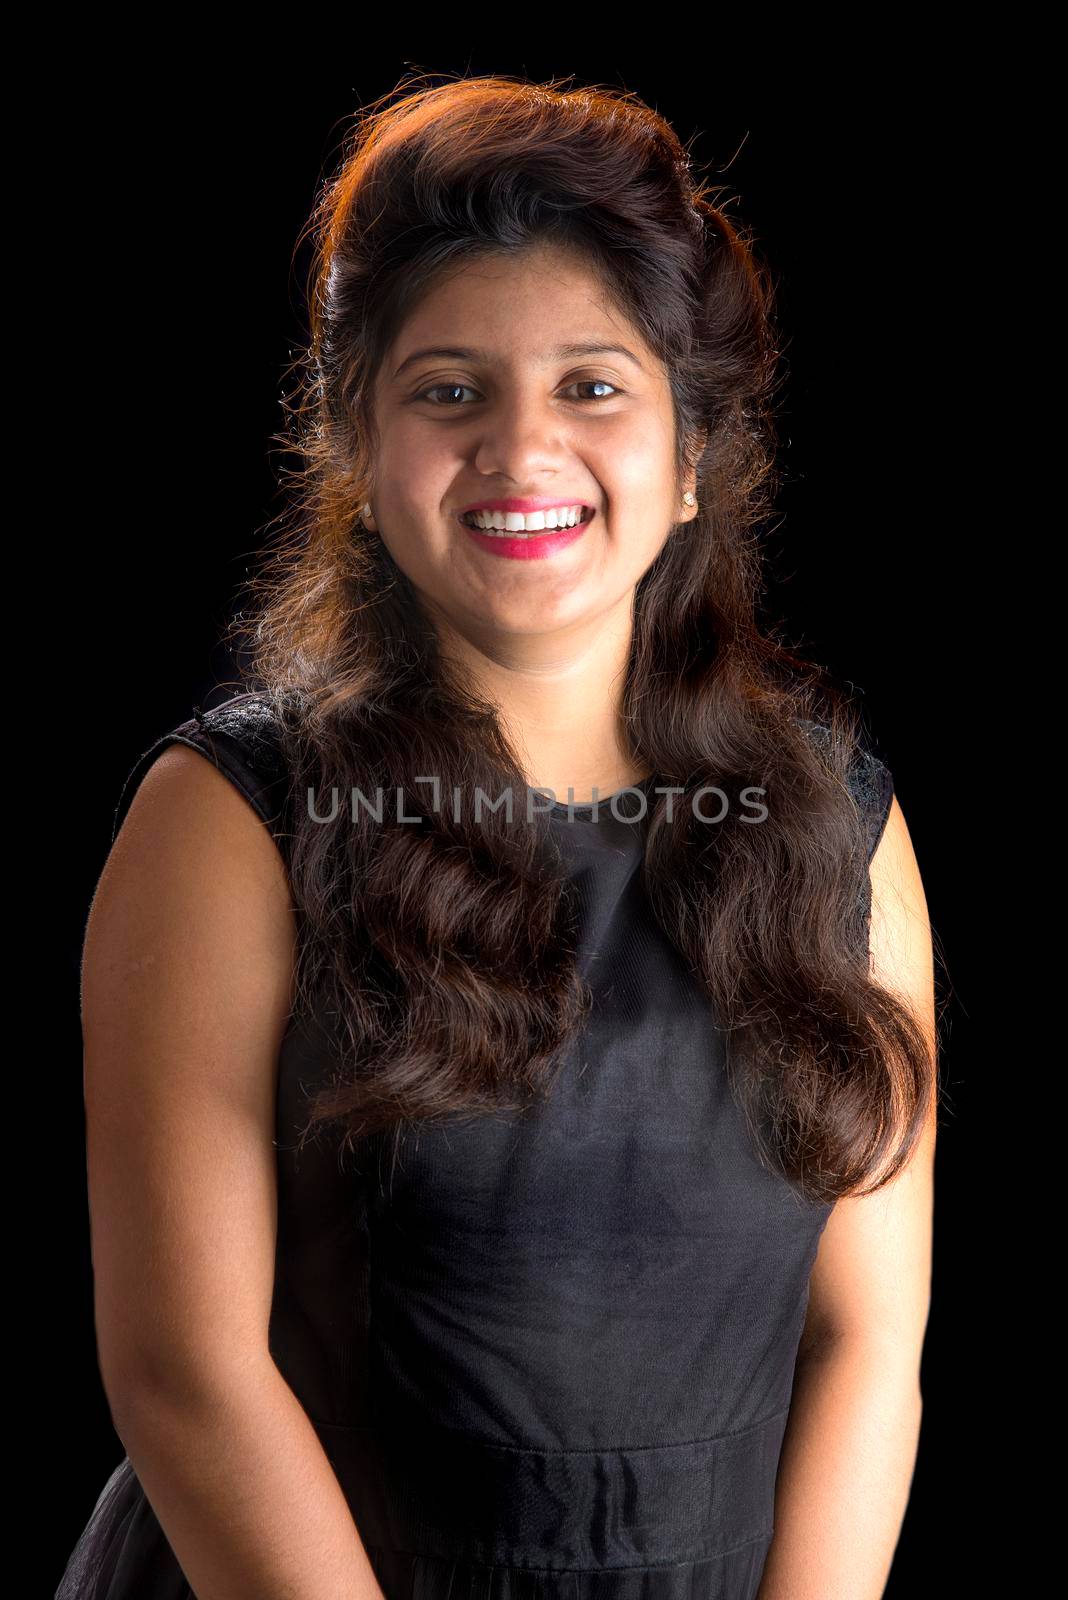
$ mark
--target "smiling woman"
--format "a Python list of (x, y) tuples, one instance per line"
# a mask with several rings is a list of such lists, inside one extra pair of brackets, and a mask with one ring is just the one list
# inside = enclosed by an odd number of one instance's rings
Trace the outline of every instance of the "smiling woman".
[[(374, 489), (362, 521), (377, 532), (445, 641), (479, 674), (463, 642), (473, 631), (554, 638), (555, 649), (566, 652), (593, 615), (624, 649), (634, 591), (666, 542), (669, 531), (696, 516), (696, 469), (691, 466), (678, 484), (673, 396), (666, 364), (641, 334), (599, 262), (575, 242), (536, 244), (520, 252), (477, 257), (436, 280), (413, 308), (383, 366), (395, 378), (377, 383), (374, 404), (377, 438)], [(473, 506), (500, 514), (457, 541), (457, 526)], [(593, 702), (601, 686), (589, 673), (581, 710), (589, 726), (604, 719)], [(550, 529), (525, 513), (553, 513)], [(501, 559), (524, 564), (516, 573), (501, 570)]]
[[(364, 114), (320, 202), (292, 516), (253, 587), (248, 690), (162, 733), (129, 773), (87, 939), (83, 989), (96, 1307), (104, 1382), (126, 1453), (71, 1558), (61, 1600), (230, 1595), (519, 1600), (760, 1600), (881, 1593), (911, 1475), (926, 1298), (936, 1069), (923, 895), (888, 767), (867, 747), (855, 706), (760, 627), (757, 528), (772, 508), (771, 401), (776, 383), (769, 283), (748, 242), (694, 176), (673, 129), (634, 96), (485, 77), (409, 92)], [(479, 811), (462, 800), (541, 789), (576, 802)], [(384, 795), (380, 807), (311, 804), (332, 791)], [(401, 797), (424, 794), (414, 826)]]

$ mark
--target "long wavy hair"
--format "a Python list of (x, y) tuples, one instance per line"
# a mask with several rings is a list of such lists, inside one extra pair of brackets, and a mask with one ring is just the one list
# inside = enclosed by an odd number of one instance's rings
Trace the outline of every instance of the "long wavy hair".
[[(408, 313), (442, 273), (479, 258), (547, 243), (576, 253), (665, 364), (674, 403), (677, 478), (696, 466), (700, 514), (675, 527), (638, 585), (621, 712), (632, 759), (682, 791), (669, 821), (665, 797), (652, 796), (641, 869), (653, 914), (703, 986), (727, 1043), (728, 1073), (764, 1161), (813, 1201), (873, 1191), (898, 1173), (919, 1137), (937, 1066), (912, 1012), (870, 978), (867, 850), (848, 776), (862, 740), (860, 712), (819, 668), (800, 659), (756, 619), (762, 579), (758, 531), (775, 498), (773, 398), (779, 385), (772, 319), (773, 282), (742, 227), (732, 224), (668, 123), (632, 94), (600, 87), (565, 88), (496, 75), (403, 85), (358, 114), (302, 236), (313, 239), (306, 341), (278, 443), (295, 456), (277, 532), (250, 584), (251, 611), (236, 617), (249, 683), (273, 702), (297, 795), (382, 791), (388, 802), (381, 824), (360, 805), (344, 826), (325, 826), (294, 802), (286, 855), (299, 925), (295, 1010), (328, 1019), (337, 1068), (316, 1088), (305, 1135), (333, 1121), (349, 1142), (410, 1123), (520, 1107), (546, 1094), (592, 1003), (576, 959), (576, 901), (548, 828), (438, 810), (407, 826), (388, 797), (433, 772), (443, 791), (525, 792), (526, 778), (496, 712), (445, 660), (411, 585), (359, 512), (374, 491), (374, 377)], [(696, 820), (690, 800), (707, 783), (733, 796), (752, 783), (766, 787), (767, 819), (754, 828), (734, 804), (715, 828)]]

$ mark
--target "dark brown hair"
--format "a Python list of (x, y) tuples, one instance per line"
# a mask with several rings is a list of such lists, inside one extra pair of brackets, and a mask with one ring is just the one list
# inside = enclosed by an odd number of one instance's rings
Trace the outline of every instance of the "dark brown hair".
[[(437, 773), (445, 791), (525, 792), (526, 778), (491, 706), (456, 678), (405, 576), (358, 515), (375, 479), (374, 375), (408, 313), (446, 268), (545, 242), (577, 252), (665, 365), (674, 402), (677, 476), (697, 465), (700, 514), (675, 528), (638, 586), (622, 714), (633, 760), (682, 790), (672, 822), (653, 795), (642, 871), (654, 916), (701, 980), (727, 1039), (731, 1080), (766, 1160), (813, 1199), (876, 1189), (901, 1169), (921, 1131), (936, 1068), (916, 1019), (869, 976), (867, 850), (849, 775), (862, 752), (860, 715), (844, 694), (757, 624), (761, 572), (757, 530), (774, 496), (772, 398), (778, 386), (769, 275), (745, 235), (714, 202), (671, 126), (632, 94), (490, 76), (400, 88), (357, 116), (335, 173), (324, 183), (308, 229), (314, 241), (307, 345), (281, 443), (299, 457), (280, 536), (253, 582), (247, 678), (276, 705), (297, 793), (393, 793), (422, 774)], [(435, 811), (417, 828), (367, 816), (326, 828), (295, 804), (287, 857), (299, 921), (298, 1008), (330, 1018), (338, 1071), (316, 1096), (306, 1133), (336, 1120), (349, 1140), (430, 1117), (513, 1107), (545, 1094), (591, 1003), (575, 962), (575, 901), (547, 829)], [(750, 784), (766, 787), (767, 820), (754, 828), (735, 805), (715, 828), (694, 819), (690, 798), (706, 783), (734, 795)]]

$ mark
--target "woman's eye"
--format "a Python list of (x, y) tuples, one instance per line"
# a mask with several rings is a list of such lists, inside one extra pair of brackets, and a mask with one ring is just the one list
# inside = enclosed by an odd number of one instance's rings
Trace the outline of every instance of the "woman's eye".
[[(460, 382), (445, 381), (434, 384), (415, 395), (417, 399), (428, 401), (443, 408), (457, 408), (457, 402), (436, 400), (431, 397), (441, 393), (471, 392), (478, 393), (470, 387)], [(593, 379), (589, 380), (577, 380), (567, 387), (573, 389), (585, 387), (611, 391), (606, 394), (586, 396), (585, 400), (594, 402), (612, 398), (619, 392), (616, 386), (606, 380)], [(462, 407), (462, 400), (458, 405)]]
[(418, 394), (416, 399), (426, 399), (441, 391), (467, 390), (469, 386), (456, 382), (443, 382), (432, 385)]
[(570, 386), (573, 388), (585, 386), (611, 390), (611, 394), (603, 396), (595, 396), (587, 397), (592, 399), (611, 398), (617, 391), (616, 387), (606, 380), (594, 379), (590, 380), (577, 380), (576, 383)]

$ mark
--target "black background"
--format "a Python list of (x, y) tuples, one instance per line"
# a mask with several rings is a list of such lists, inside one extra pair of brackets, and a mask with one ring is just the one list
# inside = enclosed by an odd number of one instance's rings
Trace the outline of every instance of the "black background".
[[(99, 71), (58, 105), (55, 130), (80, 158), (50, 242), (64, 308), (53, 308), (63, 349), (48, 427), (59, 514), (71, 534), (56, 625), (67, 641), (58, 687), (88, 711), (65, 730), (66, 760), (81, 773), (77, 806), (64, 809), (68, 868), (50, 928), (62, 973), (50, 1019), (57, 1103), (48, 1166), (62, 1193), (50, 1255), (64, 1355), (49, 1384), (63, 1441), (53, 1484), (53, 1586), (107, 1476), (121, 1456), (95, 1364), (77, 994), (81, 939), (123, 778), (140, 752), (235, 671), (217, 642), (268, 522), (280, 509), (275, 473), (287, 355), (301, 340), (304, 255), (291, 253), (354, 109), (392, 88), (407, 70), (563, 75), (633, 89), (668, 117), (713, 180), (727, 183), (732, 215), (749, 223), (775, 275), (788, 376), (780, 419), (786, 480), (768, 537), (768, 613), (799, 649), (860, 691), (870, 732), (891, 768), (920, 863), (939, 954), (944, 1100), (938, 1154), (935, 1295), (923, 1367), (925, 1414), (915, 1480), (888, 1596), (930, 1594), (926, 1550), (967, 1546), (972, 1531), (946, 1501), (970, 1470), (960, 1454), (967, 1379), (962, 1144), (975, 1048), (966, 973), (969, 923), (960, 799), (968, 793), (976, 674), (955, 482), (976, 466), (954, 420), (969, 305), (961, 265), (970, 247), (961, 108), (941, 78), (915, 62), (877, 82), (846, 79), (806, 59), (788, 82), (747, 87), (681, 51), (630, 50), (537, 57), (528, 51), (348, 53), (349, 68), (330, 78), (327, 42), (296, 38), (267, 75), (240, 59), (161, 53), (141, 77)], [(46, 159), (38, 176), (45, 214), (50, 178)]]

